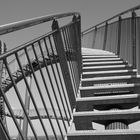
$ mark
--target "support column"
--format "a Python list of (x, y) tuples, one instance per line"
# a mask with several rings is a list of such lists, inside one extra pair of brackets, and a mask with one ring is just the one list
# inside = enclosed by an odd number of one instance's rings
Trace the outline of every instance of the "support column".
[[(23, 121), (23, 126), (22, 130), (24, 138), (26, 138), (27, 140), (28, 130), (28, 121), (25, 115)], [(29, 113), (30, 105), (30, 97), (28, 91), (29, 90), (26, 90), (25, 101), (25, 108), (27, 112), (28, 113)], [(27, 77), (28, 83), (31, 89), (32, 79), (31, 75), (30, 75)]]

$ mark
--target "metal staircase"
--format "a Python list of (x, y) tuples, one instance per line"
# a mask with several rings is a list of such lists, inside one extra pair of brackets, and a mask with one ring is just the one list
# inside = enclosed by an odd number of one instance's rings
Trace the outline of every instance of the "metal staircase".
[[(48, 26), (48, 29), (44, 28), (44, 32), (36, 38), (18, 46), (14, 46), (14, 49), (7, 51), (7, 42), (0, 40), (0, 140), (49, 140), (53, 139), (58, 140), (106, 140), (140, 140), (140, 94), (140, 33), (140, 4), (112, 17), (82, 32), (81, 31), (81, 18), (80, 14), (76, 12), (50, 15), (34, 18), (0, 26), (0, 35), (7, 37), (9, 33), (15, 36), (16, 31), (27, 30), (30, 32), (36, 27), (40, 28), (41, 23), (44, 27)], [(130, 125), (137, 122), (137, 129), (132, 129)], [(17, 41), (18, 37), (13, 42)], [(19, 37), (23, 39), (20, 35)]]
[[(113, 54), (108, 54), (108, 52), (103, 53), (100, 55), (101, 50), (98, 54), (93, 51), (93, 55), (91, 54), (92, 50), (89, 48), (90, 55), (82, 55), (83, 65), (82, 71), (83, 71), (82, 75), (80, 91), (79, 95), (76, 100), (76, 108), (73, 114), (73, 120), (75, 128), (71, 128), (68, 134), (68, 140), (94, 140), (92, 139), (101, 140), (113, 140), (111, 139), (118, 140), (136, 140), (140, 139), (140, 130), (129, 130), (129, 124), (136, 122), (140, 120), (140, 110), (138, 109), (133, 110), (131, 109), (139, 105), (139, 99), (138, 101), (140, 88), (139, 86), (140, 82), (140, 76), (136, 74), (136, 69), (134, 69), (126, 62), (121, 59), (117, 56)], [(104, 130), (99, 130), (94, 128), (94, 122), (99, 124), (104, 125)]]

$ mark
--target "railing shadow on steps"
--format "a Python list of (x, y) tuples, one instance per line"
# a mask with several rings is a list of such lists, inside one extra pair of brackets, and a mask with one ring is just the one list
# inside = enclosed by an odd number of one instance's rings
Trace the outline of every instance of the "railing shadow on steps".
[(124, 60), (129, 62), (128, 63), (135, 69), (137, 68), (139, 75), (140, 73), (140, 48), (140, 5), (133, 8), (129, 9), (106, 20), (82, 32), (82, 43), (83, 47), (88, 48), (100, 49), (109, 51), (114, 53)]
[[(66, 13), (60, 14), (40, 17), (10, 24), (2, 26), (0, 26), (0, 35), (6, 34), (30, 27), (36, 25), (40, 24), (45, 22), (52, 21), (52, 31), (48, 33), (6, 52), (6, 42), (1, 42), (1, 53), (0, 57), (1, 67), (0, 96), (1, 97), (0, 122), (0, 139), (5, 140), (11, 140), (11, 135), (5, 122), (6, 118), (6, 114), (5, 110), (7, 110), (10, 117), (11, 117), (12, 123), (7, 125), (12, 125), (18, 135), (16, 138), (22, 140), (28, 139), (28, 130), (30, 129), (32, 136), (35, 140), (39, 139), (37, 132), (39, 128), (43, 132), (45, 139), (49, 139), (50, 135), (57, 140), (61, 137), (63, 140), (67, 132), (69, 126), (72, 119), (72, 111), (75, 106), (76, 98), (80, 82), (81, 72), (81, 21), (79, 13)], [(19, 119), (20, 116), (16, 116), (11, 104), (11, 100), (9, 99), (7, 94), (13, 94), (14, 98), (16, 96), (15, 101), (18, 101), (19, 108), (23, 111), (22, 124), (21, 126)], [(31, 102), (41, 127), (35, 128), (33, 121), (31, 120), (29, 110), (30, 102)], [(38, 102), (41, 101), (44, 110), (48, 119), (47, 125), (43, 122), (43, 117), (39, 111)], [(67, 17), (72, 17), (72, 20), (67, 24), (59, 28), (58, 19), (64, 18)], [(23, 96), (23, 92), (18, 83), (21, 81), (22, 79), (23, 88), (27, 90), (25, 97), (28, 101), (24, 102)], [(29, 81), (33, 79), (34, 86), (33, 86), (36, 90), (31, 89)], [(50, 116), (48, 109), (48, 105), (52, 111)], [(55, 119), (55, 123), (52, 119), (52, 113)], [(35, 95), (38, 95), (38, 101), (35, 96)], [(7, 92), (12, 89), (11, 93)]]

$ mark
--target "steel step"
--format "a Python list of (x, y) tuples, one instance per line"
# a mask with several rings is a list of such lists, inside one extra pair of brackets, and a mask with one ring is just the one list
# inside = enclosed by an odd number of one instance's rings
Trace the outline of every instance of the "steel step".
[(101, 131), (93, 130), (83, 130), (85, 131), (79, 130), (81, 131), (76, 131), (68, 132), (67, 136), (67, 140), (140, 140), (140, 130), (99, 130)]
[(86, 68), (84, 67), (96, 66), (100, 66), (113, 65), (127, 65), (128, 63), (121, 61), (106, 61), (108, 62), (105, 61), (103, 62), (83, 62), (83, 67)]
[(82, 59), (94, 59), (107, 58), (118, 58), (118, 56), (116, 55), (82, 55)]
[[(115, 119), (116, 123), (118, 121), (127, 120), (127, 123), (130, 124), (136, 122), (140, 120), (140, 110), (110, 110), (108, 111), (97, 111), (99, 112), (91, 111), (75, 112), (73, 114), (74, 121), (76, 129), (77, 130), (84, 129), (84, 126), (81, 125), (86, 124), (84, 125), (88, 124), (92, 124), (92, 122), (94, 122), (100, 124), (105, 125), (107, 121), (114, 121)], [(79, 127), (82, 126), (81, 128)]]
[(123, 65), (116, 65), (102, 66), (97, 66), (87, 67), (83, 67), (82, 70), (84, 72), (90, 72), (93, 71), (91, 72), (96, 71), (104, 71), (117, 70), (123, 70), (127, 69), (128, 70), (132, 69), (132, 66), (125, 65), (121, 64)]
[(88, 78), (81, 79), (82, 86), (92, 86), (98, 84), (113, 83), (140, 83), (140, 76), (124, 75), (126, 76), (114, 76), (102, 77)]
[(118, 76), (132, 75), (136, 75), (137, 71), (136, 69), (132, 69), (128, 70), (124, 69), (126, 70), (115, 70), (103, 71), (99, 71), (87, 72), (83, 72), (82, 74), (82, 78), (88, 78), (99, 77), (112, 76), (116, 76), (120, 75)]
[(118, 61), (123, 59), (117, 58), (101, 58), (97, 59), (96, 57), (96, 59), (92, 58), (94, 59), (89, 58), (88, 60), (88, 58), (84, 59), (83, 57), (82, 61), (85, 62), (106, 62), (104, 61), (108, 62), (113, 61)]
[(94, 109), (101, 110), (105, 110), (109, 107), (108, 106), (116, 104), (122, 109), (129, 109), (134, 107), (138, 105), (140, 103), (138, 103), (140, 98), (139, 94), (132, 94), (128, 95), (113, 95), (107, 96), (91, 97), (77, 98), (76, 101), (76, 111), (90, 111)]
[(130, 91), (134, 93), (139, 92), (140, 90), (140, 89), (139, 85), (133, 84), (118, 84), (114, 85), (108, 84), (107, 85), (99, 86), (92, 86), (84, 87), (80, 87), (80, 93), (81, 97), (85, 97), (94, 96), (96, 94), (104, 92), (106, 93), (107, 92), (111, 93), (118, 92), (122, 92), (120, 91), (125, 92)]

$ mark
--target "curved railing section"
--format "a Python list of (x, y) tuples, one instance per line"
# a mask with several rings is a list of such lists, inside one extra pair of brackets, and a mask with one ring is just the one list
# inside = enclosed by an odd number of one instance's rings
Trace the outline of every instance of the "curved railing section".
[(138, 73), (140, 73), (140, 65), (139, 61), (140, 55), (140, 46), (139, 48), (140, 42), (140, 19), (139, 15), (140, 11), (140, 5), (133, 8), (127, 10), (108, 19), (101, 23), (94, 26), (82, 32), (83, 42), (83, 47), (85, 47), (99, 49), (110, 51), (120, 56), (120, 58), (124, 59), (124, 60), (130, 62), (128, 63), (134, 67), (132, 68), (136, 68), (138, 69)]
[[(0, 118), (0, 132), (4, 140), (11, 140), (10, 128), (5, 123), (5, 116), (6, 112), (8, 112), (7, 116), (11, 117), (13, 128), (16, 132), (17, 135), (16, 138), (22, 140), (28, 139), (29, 131), (35, 140), (38, 140), (38, 129), (40, 129), (45, 139), (49, 139), (50, 135), (54, 137), (57, 140), (61, 137), (63, 140), (68, 130), (68, 128), (72, 119), (72, 112), (75, 107), (76, 98), (78, 91), (80, 82), (81, 72), (81, 21), (79, 13), (67, 13), (65, 14), (60, 14), (48, 16), (41, 17), (23, 21), (2, 26), (0, 26), (0, 35), (6, 34), (12, 32), (33, 26), (39, 24), (50, 21), (52, 21), (52, 31), (35, 39), (17, 47), (7, 52), (0, 55), (0, 59), (1, 65), (3, 69), (1, 70), (2, 78), (0, 85), (0, 96), (3, 103), (0, 113), (2, 114)], [(22, 126), (20, 123), (20, 115), (16, 115), (12, 106), (13, 102), (12, 96), (15, 97), (15, 101), (18, 107), (23, 114), (21, 120), (22, 118)], [(35, 117), (38, 121), (40, 127), (35, 128), (34, 123), (31, 117), (29, 111), (31, 105), (34, 111)], [(59, 28), (58, 19), (66, 17), (70, 17), (70, 21), (65, 25)], [(45, 117), (48, 121), (46, 126), (43, 119), (39, 109), (40, 105), (44, 112)], [(6, 42), (1, 42), (1, 50), (5, 50)], [(12, 94), (11, 98), (9, 98), (9, 94)], [(48, 108), (51, 109), (51, 115)]]

